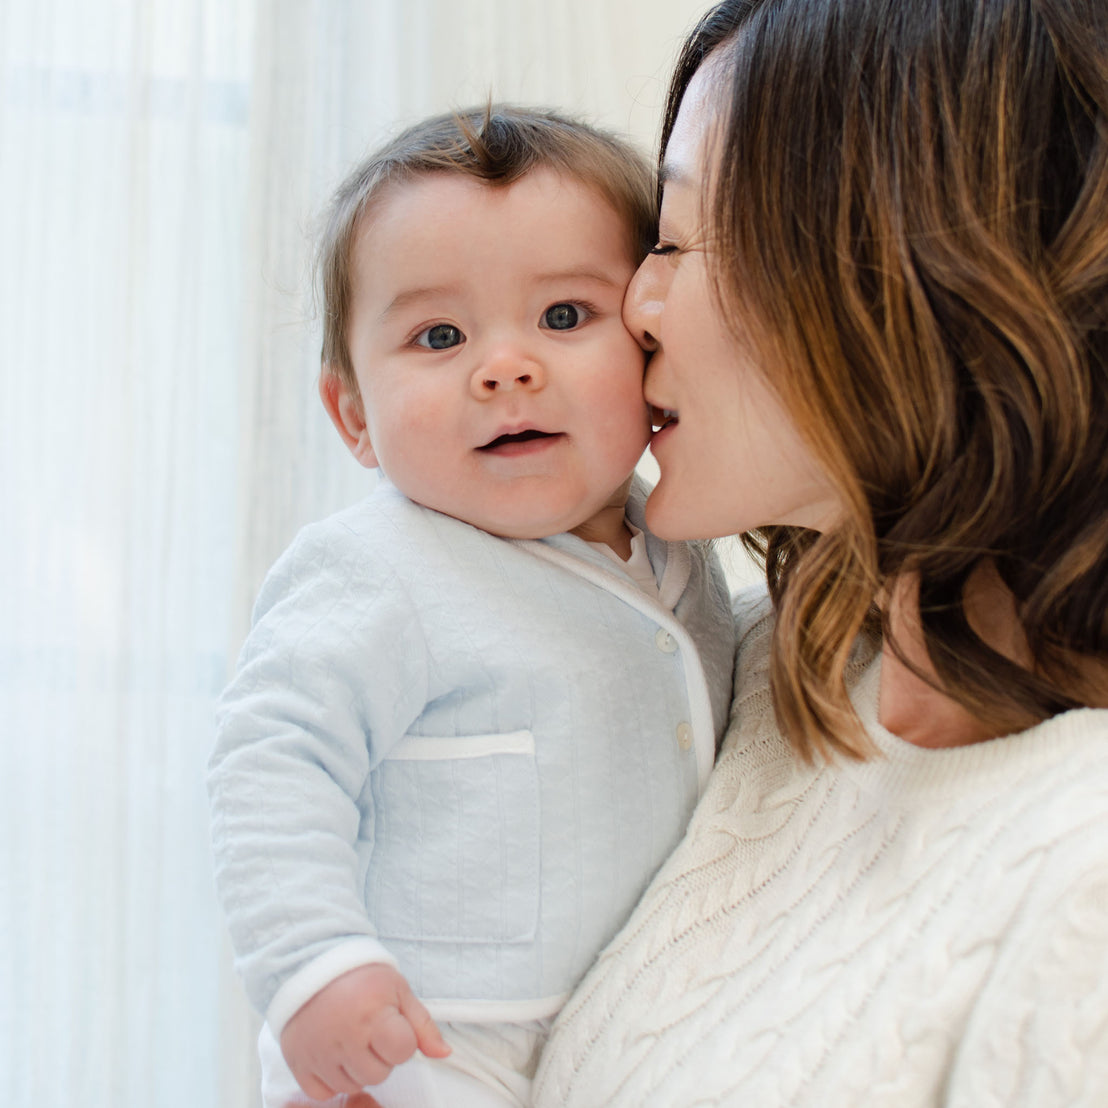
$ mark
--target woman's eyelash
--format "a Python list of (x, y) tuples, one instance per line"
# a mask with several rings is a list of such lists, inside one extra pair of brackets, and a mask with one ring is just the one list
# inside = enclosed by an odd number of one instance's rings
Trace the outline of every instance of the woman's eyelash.
[(678, 249), (675, 245), (666, 243), (658, 243), (649, 250), (648, 253), (655, 256), (664, 256), (672, 254)]

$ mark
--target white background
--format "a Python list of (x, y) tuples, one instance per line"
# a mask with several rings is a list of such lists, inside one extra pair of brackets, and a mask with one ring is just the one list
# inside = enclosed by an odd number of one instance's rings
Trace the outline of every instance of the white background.
[(707, 0), (0, 0), (0, 721), (0, 1072), (7, 1105), (89, 1108), (249, 1108), (254, 1102), (253, 1022), (233, 973), (212, 888), (203, 772), (211, 741), (211, 708), (239, 645), (262, 574), (299, 526), (361, 496), (370, 478), (346, 454), (314, 396), (319, 343), (306, 283), (312, 219), (348, 165), (393, 130), (425, 114), (496, 98), (567, 108), (636, 137), (651, 152), (674, 54)]

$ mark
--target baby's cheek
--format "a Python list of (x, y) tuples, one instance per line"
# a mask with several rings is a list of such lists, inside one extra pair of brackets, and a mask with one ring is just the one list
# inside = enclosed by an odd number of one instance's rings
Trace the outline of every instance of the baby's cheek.
[(649, 442), (651, 430), (648, 409), (640, 391), (636, 389), (617, 392), (607, 397), (602, 407), (608, 414), (601, 432), (603, 444), (617, 467), (633, 468)]

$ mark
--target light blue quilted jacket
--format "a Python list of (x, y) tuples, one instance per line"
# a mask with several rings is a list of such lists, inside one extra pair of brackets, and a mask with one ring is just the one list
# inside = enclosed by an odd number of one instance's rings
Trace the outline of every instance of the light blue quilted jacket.
[[(726, 587), (715, 560), (699, 547), (646, 538), (663, 603), (648, 598), (611, 560), (570, 534), (537, 541), (504, 540), (414, 504), (383, 480), (367, 500), (301, 532), (265, 580), (235, 678), (221, 698), (209, 777), (217, 883), (248, 994), (276, 1032), (309, 997), (344, 971), (371, 961), (393, 960), (438, 1019), (531, 1019), (551, 1014), (625, 919), (648, 880), (677, 843), (708, 775), (729, 707), (735, 638)], [(627, 517), (641, 528), (644, 487), (635, 483)]]

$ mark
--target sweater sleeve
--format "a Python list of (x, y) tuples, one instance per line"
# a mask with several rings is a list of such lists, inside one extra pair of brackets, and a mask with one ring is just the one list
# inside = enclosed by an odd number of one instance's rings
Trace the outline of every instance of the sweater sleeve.
[(1036, 861), (1042, 876), (1021, 909), (1016, 923), (1004, 940), (989, 983), (982, 992), (961, 1041), (944, 1103), (949, 1108), (1090, 1108), (1108, 1104), (1108, 867), (1089, 850), (1087, 863), (1054, 854)]
[(340, 525), (330, 521), (305, 530), (273, 568), (262, 589), (236, 674), (217, 708), (217, 736), (208, 774), (217, 887), (248, 996), (278, 1034), (281, 1026), (319, 988), (356, 965), (391, 959), (377, 942), (366, 910), (358, 846), (372, 836), (373, 818), (368, 780), (370, 770), (406, 732), (426, 701), (427, 676), (419, 625), (391, 575), (373, 562), (363, 542)]
[(766, 586), (761, 584), (742, 588), (732, 596), (731, 603), (738, 639), (740, 646), (748, 633), (765, 618), (771, 615), (773, 610)]

